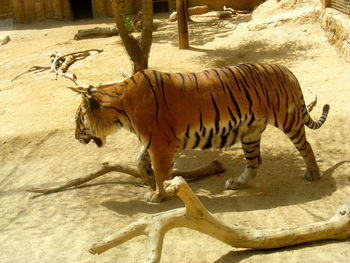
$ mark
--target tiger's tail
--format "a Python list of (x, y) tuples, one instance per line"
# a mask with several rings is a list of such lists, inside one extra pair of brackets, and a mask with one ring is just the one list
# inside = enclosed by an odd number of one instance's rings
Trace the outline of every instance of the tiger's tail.
[(330, 107), (329, 104), (325, 104), (323, 108), (322, 114), (320, 118), (316, 121), (312, 120), (311, 116), (310, 116), (308, 111), (306, 107), (303, 107), (302, 110), (303, 121), (305, 125), (311, 129), (317, 129), (321, 127), (325, 122), (327, 118)]

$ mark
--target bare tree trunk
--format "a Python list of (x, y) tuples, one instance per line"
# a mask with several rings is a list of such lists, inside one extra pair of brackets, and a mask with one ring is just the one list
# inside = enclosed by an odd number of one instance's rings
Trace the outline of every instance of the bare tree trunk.
[(115, 15), (116, 19), (116, 23), (120, 37), (129, 56), (131, 61), (133, 70), (133, 74), (140, 70), (148, 68), (148, 61), (150, 49), (152, 43), (153, 21), (153, 4), (152, 0), (142, 0), (142, 28), (141, 39), (137, 39), (133, 37), (127, 28), (124, 23), (125, 11), (125, 4), (124, 0), (113, 0), (115, 4), (116, 13)]

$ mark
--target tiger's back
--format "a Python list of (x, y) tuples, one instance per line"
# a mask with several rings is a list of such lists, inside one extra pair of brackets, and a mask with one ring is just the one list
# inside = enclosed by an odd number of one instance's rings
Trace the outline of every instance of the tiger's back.
[[(241, 134), (254, 123), (268, 123), (287, 131), (293, 125), (300, 125), (295, 121), (302, 121), (300, 108), (306, 108), (297, 78), (286, 68), (280, 65), (262, 64), (244, 64), (234, 66), (208, 70), (197, 73), (164, 73), (152, 70), (146, 70), (138, 73), (133, 77), (135, 92), (142, 94), (149, 100), (140, 99), (137, 105), (132, 104), (134, 115), (129, 117), (136, 120), (142, 111), (142, 120), (134, 124), (136, 129), (141, 131), (143, 137), (147, 140), (159, 130), (162, 134), (166, 133), (177, 141), (177, 150), (199, 148), (220, 148), (229, 146), (240, 140)], [(145, 116), (151, 115), (150, 119)]]

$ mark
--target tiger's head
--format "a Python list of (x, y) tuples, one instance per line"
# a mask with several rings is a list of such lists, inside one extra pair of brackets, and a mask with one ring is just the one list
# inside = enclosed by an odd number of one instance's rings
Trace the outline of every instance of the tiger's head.
[(100, 105), (98, 101), (93, 95), (93, 91), (94, 87), (90, 86), (88, 89), (78, 88), (69, 88), (74, 91), (80, 93), (82, 96), (82, 101), (78, 108), (76, 112), (75, 119), (76, 128), (75, 129), (75, 137), (80, 143), (84, 144), (88, 144), (92, 140), (99, 148), (105, 144), (107, 135), (111, 133), (111, 130), (113, 126), (113, 122), (108, 121), (108, 117)]

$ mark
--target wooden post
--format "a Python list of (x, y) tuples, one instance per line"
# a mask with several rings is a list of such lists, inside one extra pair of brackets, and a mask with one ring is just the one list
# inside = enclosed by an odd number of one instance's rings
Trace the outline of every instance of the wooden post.
[(181, 49), (185, 49), (189, 47), (188, 28), (188, 9), (187, 0), (178, 0), (176, 1), (176, 5), (178, 20), (178, 26), (179, 44), (179, 48)]

